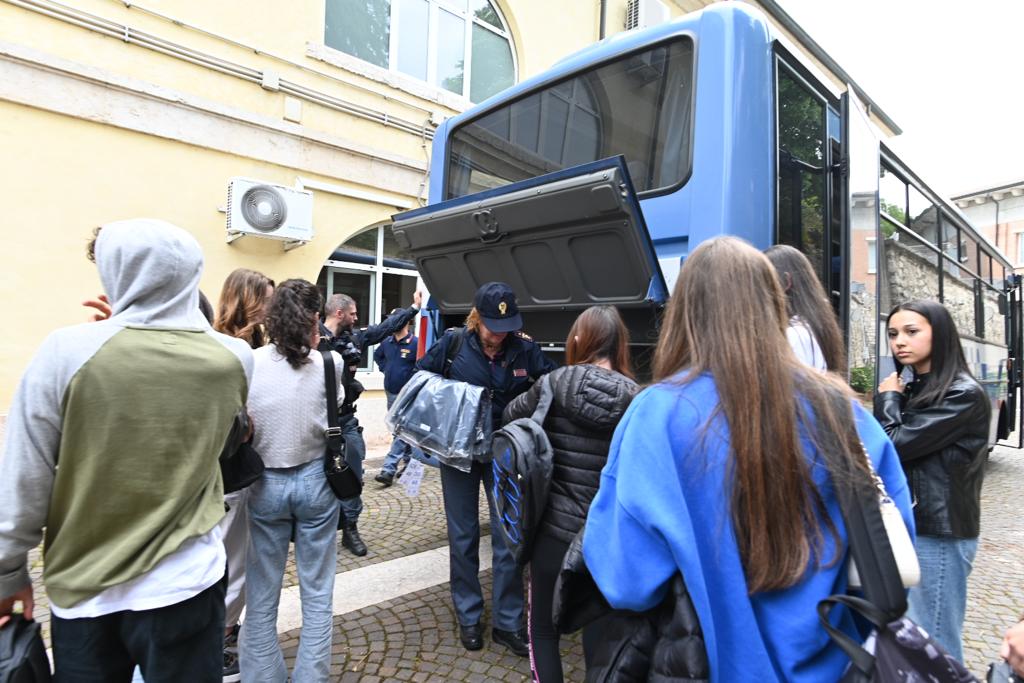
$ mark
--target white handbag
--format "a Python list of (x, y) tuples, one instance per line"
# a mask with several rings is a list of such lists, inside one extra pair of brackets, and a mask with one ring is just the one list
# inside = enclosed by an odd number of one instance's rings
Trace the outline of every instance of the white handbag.
[[(866, 450), (862, 447), (865, 459), (879, 496), (879, 507), (886, 532), (904, 587), (908, 588), (917, 585), (920, 580), (920, 569), (916, 552), (905, 523), (899, 510), (887, 492), (883, 482), (875, 470)], [(848, 586), (852, 589), (858, 589), (862, 587), (858, 571), (851, 557), (849, 563)]]

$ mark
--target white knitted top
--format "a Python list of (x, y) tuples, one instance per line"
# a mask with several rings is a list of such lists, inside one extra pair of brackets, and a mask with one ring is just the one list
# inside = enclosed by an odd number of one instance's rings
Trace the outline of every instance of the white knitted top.
[[(323, 456), (326, 445), (324, 431), (327, 427), (326, 394), (322, 355), (314, 349), (310, 355), (311, 362), (294, 369), (272, 344), (253, 351), (254, 371), (247, 406), (254, 425), (254, 446), (268, 468), (284, 468), (297, 466)], [(339, 405), (345, 396), (340, 387), (342, 360), (339, 354), (331, 352), (335, 362)]]

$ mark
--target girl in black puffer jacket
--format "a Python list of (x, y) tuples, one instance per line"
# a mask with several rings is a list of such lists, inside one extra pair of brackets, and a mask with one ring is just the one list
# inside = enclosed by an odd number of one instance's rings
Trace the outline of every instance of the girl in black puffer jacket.
[[(596, 494), (614, 430), (639, 388), (632, 378), (628, 347), (628, 332), (616, 309), (610, 306), (590, 307), (578, 317), (569, 333), (566, 345), (567, 366), (550, 373), (553, 401), (544, 423), (554, 453), (554, 466), (546, 510), (539, 523), (530, 561), (530, 591), (529, 614), (531, 660), (536, 680), (542, 683), (559, 683), (563, 680), (559, 650), (559, 636), (552, 622), (552, 601), (555, 582), (565, 553), (572, 539), (584, 525), (591, 502)], [(538, 401), (540, 386), (535, 384), (530, 391), (520, 396), (505, 409), (505, 422), (532, 414)], [(584, 628), (584, 650), (588, 650), (592, 627)]]

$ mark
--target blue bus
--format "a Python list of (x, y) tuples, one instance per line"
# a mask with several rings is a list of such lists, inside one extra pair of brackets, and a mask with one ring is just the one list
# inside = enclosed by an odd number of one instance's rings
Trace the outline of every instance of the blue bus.
[(688, 252), (707, 238), (727, 234), (741, 237), (762, 249), (777, 243), (794, 245), (809, 257), (830, 296), (848, 342), (850, 384), (866, 395), (895, 367), (883, 333), (885, 314), (897, 302), (918, 297), (942, 301), (954, 315), (973, 369), (994, 400), (993, 438), (1006, 438), (1016, 423), (1021, 338), (1019, 281), (1006, 258), (991, 246), (954, 206), (934, 192), (881, 142), (855, 87), (829, 84), (782, 38), (759, 10), (741, 3), (721, 3), (650, 29), (620, 34), (582, 50), (547, 70), (440, 124), (433, 141), (429, 206), (395, 216), (392, 229), (399, 244), (410, 252), (433, 298), (435, 333), (467, 313), (477, 285), (503, 279), (517, 290), (529, 333), (554, 353), (560, 351), (569, 326), (580, 310), (594, 304), (614, 304), (624, 314), (641, 367), (656, 341), (660, 311)]

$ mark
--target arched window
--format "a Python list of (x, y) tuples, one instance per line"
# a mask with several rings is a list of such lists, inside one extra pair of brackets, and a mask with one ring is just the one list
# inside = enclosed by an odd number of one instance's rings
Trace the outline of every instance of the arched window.
[[(318, 285), (324, 298), (335, 293), (345, 293), (355, 300), (359, 317), (358, 326), (363, 327), (381, 322), (392, 309), (411, 305), (418, 280), (418, 274), (409, 254), (400, 247), (393, 237), (390, 224), (371, 227), (358, 233), (339, 246), (325, 263), (318, 278)], [(360, 370), (374, 370), (372, 363), (373, 346), (364, 355)]]
[(406, 74), (467, 98), (478, 103), (515, 83), (515, 67), (510, 33), (496, 6), (489, 0), (326, 0), (325, 45), (381, 67)]

